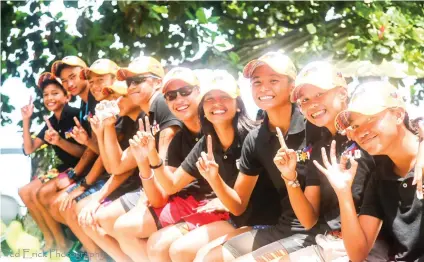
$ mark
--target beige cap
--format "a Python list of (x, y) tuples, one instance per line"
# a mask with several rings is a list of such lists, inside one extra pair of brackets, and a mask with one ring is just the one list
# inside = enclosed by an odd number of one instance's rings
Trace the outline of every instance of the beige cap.
[(89, 74), (92, 72), (99, 75), (111, 74), (116, 75), (119, 68), (119, 67), (116, 63), (111, 60), (107, 59), (98, 59), (88, 68), (84, 68), (80, 73), (80, 78), (86, 80), (88, 80)]
[(265, 64), (272, 68), (277, 73), (282, 75), (286, 75), (293, 80), (296, 78), (297, 71), (291, 59), (287, 56), (279, 52), (269, 52), (257, 59), (251, 61), (244, 67), (243, 72), (243, 76), (250, 79), (255, 69)]
[(377, 114), (388, 108), (401, 108), (405, 109), (405, 100), (399, 93), (395, 87), (389, 83), (384, 81), (372, 81), (360, 85), (351, 98), (347, 109), (339, 113), (336, 118), (335, 123), (337, 130), (342, 131), (350, 126), (350, 113), (354, 112), (369, 116)]
[(51, 68), (51, 73), (57, 76), (60, 74), (60, 70), (58, 70), (63, 64), (71, 66), (79, 66), (83, 68), (86, 68), (87, 66), (85, 62), (80, 58), (76, 56), (67, 56), (62, 59), (63, 60), (58, 60), (54, 62)]
[(291, 102), (296, 102), (299, 96), (300, 91), (304, 85), (309, 84), (317, 87), (324, 90), (328, 90), (332, 89), (336, 87), (343, 87), (347, 88), (347, 84), (342, 74), (336, 70), (334, 68), (330, 63), (323, 61), (316, 61), (308, 64), (303, 68), (297, 76), (295, 82), (295, 86), (291, 93)]
[(200, 97), (202, 98), (209, 92), (213, 90), (219, 90), (224, 92), (234, 99), (240, 96), (240, 90), (234, 77), (226, 71), (224, 70), (214, 70), (212, 74), (212, 78), (209, 82), (202, 86), (201, 91), (201, 95)]
[(126, 78), (131, 77), (138, 75), (147, 73), (151, 73), (161, 78), (163, 78), (165, 74), (164, 70), (160, 62), (154, 58), (152, 57), (142, 56), (135, 59), (131, 62), (127, 68), (122, 68), (118, 70), (117, 76), (118, 80), (123, 81), (121, 80), (126, 80)]
[(128, 89), (127, 85), (125, 81), (114, 81), (113, 85), (111, 86), (107, 86), (102, 89), (106, 92), (107, 91), (111, 93), (115, 93), (121, 95), (125, 95), (128, 93)]
[(180, 80), (186, 83), (191, 86), (200, 86), (199, 81), (197, 77), (193, 71), (191, 69), (182, 67), (177, 67), (172, 69), (167, 73), (163, 79), (163, 84), (162, 93), (166, 93), (167, 86), (172, 82), (176, 80)]

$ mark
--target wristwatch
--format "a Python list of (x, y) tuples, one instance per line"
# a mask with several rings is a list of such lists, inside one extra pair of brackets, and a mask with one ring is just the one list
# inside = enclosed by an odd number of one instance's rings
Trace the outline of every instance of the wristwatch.
[(84, 179), (83, 177), (79, 183), (79, 186), (81, 186), (85, 188), (86, 189), (90, 186), (92, 186), (88, 184), (86, 180), (86, 177), (84, 177)]

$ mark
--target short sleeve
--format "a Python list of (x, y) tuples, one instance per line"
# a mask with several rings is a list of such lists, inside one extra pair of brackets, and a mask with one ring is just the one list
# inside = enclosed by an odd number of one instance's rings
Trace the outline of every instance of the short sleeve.
[(44, 139), (45, 133), (47, 130), (48, 128), (45, 124), (44, 126), (41, 130), (37, 135), (36, 137), (39, 138), (45, 142), (46, 142)]
[(257, 134), (258, 130), (253, 130), (247, 135), (243, 144), (241, 153), (240, 162), (240, 169), (239, 167), (240, 172), (249, 176), (255, 176), (259, 175), (262, 171), (263, 167), (256, 157), (255, 142), (255, 134)]
[(357, 159), (358, 165), (355, 177), (352, 186), (352, 193), (354, 202), (356, 207), (360, 207), (364, 197), (365, 190), (369, 180), (370, 180), (371, 174), (375, 169), (375, 163), (372, 157), (368, 153), (361, 149), (360, 148), (361, 155), (359, 159)]
[(201, 155), (202, 150), (203, 152), (204, 144), (204, 137), (200, 140), (196, 143), (196, 144), (182, 163), (181, 166), (183, 170), (192, 176), (197, 179), (201, 179), (202, 177), (199, 172), (197, 168), (196, 163)]
[(373, 176), (368, 182), (364, 195), (364, 198), (362, 206), (360, 209), (360, 214), (358, 215), (367, 215), (375, 217), (379, 219), (383, 220), (384, 216), (384, 214), (380, 201), (378, 194), (378, 182)]
[(124, 132), (125, 123), (123, 122), (125, 122), (125, 118), (123, 117), (119, 117), (116, 122), (115, 125), (115, 129), (117, 134), (120, 134)]
[(168, 148), (167, 154), (165, 162), (165, 165), (177, 168), (181, 165), (184, 160), (184, 159), (181, 154), (181, 149), (182, 147), (181, 143), (182, 139), (182, 131), (179, 131), (174, 137), (171, 142)]
[(172, 113), (169, 109), (169, 108), (166, 104), (164, 99), (159, 99), (155, 112), (153, 112), (157, 115), (155, 117), (156, 121), (159, 125), (160, 130), (162, 130), (168, 127), (173, 126), (177, 126), (181, 128), (182, 128), (182, 124)]

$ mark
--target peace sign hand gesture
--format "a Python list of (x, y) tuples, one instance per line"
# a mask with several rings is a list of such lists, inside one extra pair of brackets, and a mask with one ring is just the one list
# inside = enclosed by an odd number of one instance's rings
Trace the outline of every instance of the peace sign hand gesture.
[[(343, 154), (340, 159), (340, 163), (337, 163), (336, 154), (336, 142), (333, 140), (331, 144), (330, 154), (330, 158), (331, 164), (329, 161), (324, 147), (321, 148), (323, 162), (326, 168), (322, 167), (315, 159), (313, 162), (315, 165), (327, 178), (337, 194), (351, 192), (351, 188), (354, 178), (356, 174), (358, 164), (353, 157)], [(349, 159), (351, 166), (348, 170), (347, 168), (347, 163)]]
[(196, 165), (201, 175), (207, 180), (213, 179), (217, 177), (218, 175), (219, 170), (219, 166), (216, 162), (214, 158), (213, 151), (212, 138), (209, 134), (207, 137), (207, 155), (205, 152), (201, 152), (201, 157), (199, 157), (197, 163), (196, 161)]
[(296, 152), (292, 149), (288, 149), (287, 145), (285, 143), (283, 135), (279, 127), (276, 128), (277, 132), (277, 136), (279, 140), (281, 147), (277, 152), (275, 157), (274, 158), (274, 162), (277, 167), (283, 176), (288, 180), (295, 180), (296, 178), (296, 174), (297, 156)]
[(30, 96), (29, 104), (21, 108), (21, 112), (23, 120), (29, 120), (31, 117), (33, 113), (34, 107), (32, 99), (32, 96)]
[(74, 117), (74, 121), (76, 125), (70, 134), (72, 138), (80, 144), (82, 145), (86, 145), (88, 142), (89, 138), (88, 134), (79, 121), (78, 118)]
[(139, 122), (139, 130), (136, 135), (134, 135), (132, 139), (129, 140), (130, 148), (132, 153), (138, 162), (146, 159), (149, 153), (156, 149), (155, 144), (155, 139), (150, 130), (151, 130), (150, 124), (148, 116), (146, 116), (145, 119), (146, 126), (146, 130), (145, 131), (143, 121), (140, 117)]
[(420, 140), (418, 152), (414, 172), (414, 179), (412, 184), (417, 186), (416, 191), (418, 200), (419, 199), (423, 199), (424, 195), (423, 192), (424, 186), (423, 188), (424, 160), (424, 120), (419, 120), (417, 124), (418, 129), (418, 133)]

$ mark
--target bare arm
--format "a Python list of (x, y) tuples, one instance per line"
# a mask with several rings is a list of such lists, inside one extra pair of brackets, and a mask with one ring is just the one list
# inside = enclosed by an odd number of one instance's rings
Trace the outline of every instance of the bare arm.
[(365, 215), (357, 216), (354, 203), (353, 198), (350, 192), (346, 192), (346, 194), (338, 194), (339, 204), (341, 215), (341, 221), (343, 237), (343, 241), (350, 260), (354, 262), (359, 261), (364, 261), (368, 255), (374, 244), (382, 225), (382, 221), (376, 217)]
[(160, 131), (159, 143), (158, 147), (159, 151), (159, 154), (162, 159), (165, 159), (168, 149), (169, 145), (174, 137), (175, 135), (180, 129), (178, 126), (172, 126), (165, 128), (166, 129)]
[(133, 175), (134, 170), (131, 170), (123, 174), (110, 176), (106, 183), (105, 184), (98, 193), (97, 195), (97, 199), (100, 203), (104, 200), (121, 185), (132, 175)]
[(33, 140), (31, 137), (30, 130), (30, 120), (28, 119), (24, 119), (23, 122), (23, 133), (24, 151), (26, 155), (28, 155), (32, 153), (37, 149), (42, 146), (45, 142), (42, 139), (38, 138), (38, 137)]
[(104, 142), (105, 152), (110, 165), (111, 173), (116, 174), (121, 174), (126, 172), (138, 166), (131, 152), (130, 147), (123, 151), (122, 150), (117, 139), (116, 131), (114, 126), (105, 126), (104, 131)]
[(98, 177), (105, 171), (101, 157), (98, 157), (95, 162), (88, 174), (87, 173), (86, 180), (87, 184), (91, 185), (95, 183)]
[(71, 155), (75, 157), (81, 157), (85, 150), (85, 147), (68, 141), (66, 139), (60, 138), (57, 144), (56, 145)]
[(92, 151), (88, 148), (86, 148), (80, 159), (77, 164), (74, 168), (75, 173), (79, 176), (83, 173), (86, 168), (95, 160), (98, 155)]

